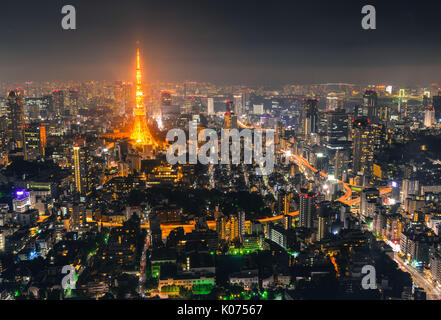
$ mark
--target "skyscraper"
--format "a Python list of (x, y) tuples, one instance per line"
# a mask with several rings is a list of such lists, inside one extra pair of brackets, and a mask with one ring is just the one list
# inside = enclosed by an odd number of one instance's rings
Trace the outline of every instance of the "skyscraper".
[(238, 215), (232, 215), (230, 218), (230, 241), (237, 240), (243, 241), (243, 236), (245, 233), (245, 212), (241, 211), (236, 214)]
[(236, 94), (233, 96), (234, 100), (234, 111), (237, 116), (239, 116), (243, 114), (243, 98), (242, 94)]
[(343, 108), (338, 110), (332, 111), (326, 113), (327, 120), (326, 122), (327, 126), (326, 131), (326, 143), (329, 145), (334, 145), (343, 144), (348, 141), (348, 116)]
[(82, 148), (78, 146), (73, 146), (73, 160), (74, 172), (75, 188), (78, 193), (82, 195), (87, 195), (91, 190), (91, 176), (90, 172), (91, 166), (91, 161), (89, 153), (87, 148)]
[(21, 96), (17, 91), (10, 91), (7, 98), (7, 112), (8, 134), (9, 144), (11, 149), (22, 148), (23, 146), (23, 132), (25, 124), (23, 102)]
[(26, 126), (24, 130), (24, 160), (33, 160), (44, 155), (44, 148), (42, 142), (42, 133), (40, 132), (41, 128), (39, 124), (32, 124)]
[(425, 107), (425, 111), (424, 126), (427, 127), (432, 127), (432, 126), (436, 121), (435, 114), (435, 110), (433, 107), (433, 105), (430, 105)]
[(366, 90), (366, 91), (363, 97), (363, 116), (365, 116), (369, 118), (371, 122), (376, 122), (378, 119), (378, 112), (377, 93), (373, 90)]
[(161, 102), (161, 106), (171, 106), (172, 104), (172, 97), (170, 93), (171, 92), (166, 91), (162, 91), (160, 95)]
[(304, 136), (307, 140), (311, 133), (318, 133), (319, 129), (319, 120), (318, 103), (317, 99), (311, 98), (313, 99), (307, 99), (304, 101), (303, 112), (302, 123), (303, 121), (302, 132)]
[(64, 113), (65, 106), (64, 101), (64, 92), (61, 90), (53, 90), (52, 93), (52, 101), (53, 113), (57, 116), (63, 115)]
[(359, 171), (363, 174), (367, 173), (371, 171), (371, 167), (373, 163), (374, 141), (373, 134), (370, 128), (370, 122), (368, 118), (360, 118), (353, 123), (354, 132), (353, 141), (353, 171), (356, 175)]
[(327, 149), (329, 158), (329, 173), (334, 175), (337, 179), (342, 179), (344, 173), (348, 171), (350, 154), (349, 127), (349, 118), (344, 109), (338, 109), (326, 113), (326, 140), (325, 145)]
[(331, 202), (327, 201), (326, 201), (319, 203), (318, 218), (318, 222), (317, 237), (317, 241), (320, 241), (326, 238), (330, 224), (330, 216), (332, 213)]
[(441, 122), (441, 96), (439, 91), (438, 94), (439, 95), (433, 96), (433, 107), (435, 114), (435, 121), (439, 122), (440, 120)]
[(300, 200), (300, 208), (299, 212), (300, 216), (300, 226), (306, 228), (312, 228), (313, 226), (313, 222), (314, 216), (316, 209), (315, 203), (317, 194), (312, 192), (306, 193), (305, 194), (304, 192), (299, 194)]
[(362, 190), (360, 198), (360, 212), (363, 217), (374, 217), (374, 215), (376, 208), (379, 203), (380, 199), (380, 194), (378, 189), (374, 188), (368, 188)]
[(209, 115), (213, 115), (215, 113), (214, 110), (214, 99), (212, 98), (207, 98), (207, 114)]
[(227, 222), (227, 217), (226, 217), (222, 215), (216, 221), (216, 230), (220, 239), (222, 240), (226, 240), (227, 238), (227, 228), (226, 230)]
[(74, 89), (68, 91), (66, 110), (65, 114), (66, 113), (71, 116), (75, 116), (78, 114), (79, 100), (79, 94), (78, 90)]
[(402, 183), (402, 187), (401, 202), (402, 203), (404, 204), (407, 198), (412, 195), (419, 195), (420, 193), (420, 187), (419, 182), (420, 181), (416, 180), (403, 179)]
[(226, 103), (226, 110), (224, 118), (224, 128), (227, 129), (233, 129), (237, 127), (237, 118), (236, 114), (232, 111), (233, 107), (233, 102), (229, 100)]

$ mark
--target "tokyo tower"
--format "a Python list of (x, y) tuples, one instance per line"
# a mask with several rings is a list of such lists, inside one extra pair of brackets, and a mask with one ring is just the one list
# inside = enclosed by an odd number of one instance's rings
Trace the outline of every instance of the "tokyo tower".
[[(131, 139), (135, 141), (136, 144), (146, 146), (144, 145), (148, 145), (157, 146), (157, 143), (155, 142), (147, 125), (146, 112), (144, 105), (144, 98), (142, 86), (142, 78), (140, 60), (140, 52), (138, 46), (137, 51), (137, 56), (136, 79), (136, 105), (134, 109), (135, 118), (133, 127), (131, 135)], [(139, 45), (139, 42), (136, 43)]]

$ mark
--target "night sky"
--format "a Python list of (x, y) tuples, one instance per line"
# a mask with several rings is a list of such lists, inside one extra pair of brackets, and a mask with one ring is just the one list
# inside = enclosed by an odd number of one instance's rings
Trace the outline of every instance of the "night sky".
[[(371, 83), (388, 83), (406, 85), (441, 82), (441, 5), (439, 1), (398, 1), (392, 0), (370, 1), (319, 1), (313, 0), (303, 1), (195, 0), (115, 1), (89, 0), (85, 1), (55, 0), (34, 1), (3, 1), (0, 13), (0, 81), (19, 80), (89, 80), (93, 79), (130, 80), (134, 78), (136, 39), (141, 41), (146, 81), (165, 80), (186, 80), (207, 81), (219, 84), (258, 84), (269, 85), (341, 82), (366, 84)], [(75, 5), (77, 12), (77, 30), (61, 30), (61, 7), (68, 4)], [(366, 4), (375, 5), (377, 12), (377, 30), (363, 30), (361, 26), (361, 7)]]

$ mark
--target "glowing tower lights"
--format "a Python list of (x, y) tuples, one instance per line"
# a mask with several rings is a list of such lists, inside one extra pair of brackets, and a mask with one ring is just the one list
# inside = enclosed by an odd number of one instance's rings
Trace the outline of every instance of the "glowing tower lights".
[[(149, 145), (153, 146), (157, 146), (157, 143), (155, 142), (147, 125), (146, 112), (144, 105), (144, 96), (142, 86), (142, 77), (140, 59), (140, 51), (138, 46), (137, 51), (137, 56), (136, 79), (136, 105), (134, 109), (135, 118), (133, 127), (131, 135), (131, 139), (135, 141), (136, 144), (144, 146)], [(136, 43), (139, 45), (139, 42)]]

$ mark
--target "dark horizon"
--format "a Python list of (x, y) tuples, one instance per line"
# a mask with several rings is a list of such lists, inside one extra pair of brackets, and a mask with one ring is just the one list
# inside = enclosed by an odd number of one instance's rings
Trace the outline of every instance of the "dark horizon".
[[(193, 80), (218, 84), (275, 85), (290, 84), (349, 83), (359, 84), (390, 83), (398, 85), (428, 84), (441, 81), (441, 4), (425, 1), (416, 3), (397, 1), (335, 1), (331, 3), (320, 1), (301, 2), (297, 1), (234, 1), (212, 2), (195, 0), (190, 3), (171, 0), (160, 2), (131, 0), (123, 3), (110, 3), (99, 0), (92, 3), (84, 1), (56, 1), (41, 3), (26, 1), (5, 4), (0, 17), (0, 27), (3, 33), (0, 55), (0, 81), (46, 81), (133, 80), (136, 41), (140, 39), (144, 66), (144, 80), (148, 82)], [(377, 13), (377, 30), (363, 30), (361, 26), (361, 8), (367, 4), (375, 5)], [(74, 5), (77, 12), (77, 30), (61, 30), (61, 8), (68, 4)]]

